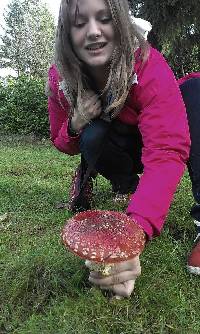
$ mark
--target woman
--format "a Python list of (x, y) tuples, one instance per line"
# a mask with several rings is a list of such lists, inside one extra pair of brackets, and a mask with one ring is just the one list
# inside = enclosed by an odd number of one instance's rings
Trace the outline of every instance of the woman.
[[(148, 241), (160, 233), (176, 188), (184, 172), (189, 153), (190, 143), (188, 126), (185, 108), (178, 85), (171, 70), (160, 53), (149, 46), (131, 19), (127, 0), (62, 0), (61, 4), (57, 31), (55, 64), (49, 69), (49, 112), (52, 140), (57, 149), (67, 154), (72, 155), (81, 153), (81, 162), (76, 171), (71, 190), (69, 207), (74, 212), (89, 209), (92, 192), (92, 180), (98, 172), (108, 179), (116, 196), (131, 194), (126, 212), (143, 230)], [(116, 265), (110, 277), (102, 278), (92, 271), (89, 278), (91, 282), (122, 296), (130, 296), (133, 290), (136, 277), (141, 274), (139, 256), (133, 260)], [(139, 179), (138, 173), (143, 173)]]

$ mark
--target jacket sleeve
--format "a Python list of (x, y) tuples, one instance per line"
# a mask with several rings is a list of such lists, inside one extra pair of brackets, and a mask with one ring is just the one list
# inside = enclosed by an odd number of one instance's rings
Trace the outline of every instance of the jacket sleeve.
[[(69, 105), (67, 101), (64, 97), (65, 96), (61, 97), (59, 90), (59, 77), (55, 65), (52, 65), (49, 70), (48, 77), (48, 82), (50, 91), (50, 95), (48, 98), (48, 109), (50, 126), (50, 130), (51, 140), (56, 148), (60, 151), (70, 155), (74, 155), (79, 153), (79, 136), (70, 137), (68, 133), (68, 122), (69, 120), (68, 115)], [(63, 103), (61, 102), (62, 97)]]
[(162, 228), (174, 194), (185, 169), (185, 165), (189, 154), (190, 142), (188, 125), (185, 108), (178, 85), (171, 70), (162, 56), (158, 51), (151, 49), (150, 55), (148, 60), (139, 72), (138, 77), (138, 84), (135, 89), (136, 98), (140, 112), (138, 125), (143, 139), (142, 162), (144, 167), (144, 171), (141, 177), (137, 190), (131, 197), (127, 212), (144, 230), (150, 239), (154, 236), (159, 234)]

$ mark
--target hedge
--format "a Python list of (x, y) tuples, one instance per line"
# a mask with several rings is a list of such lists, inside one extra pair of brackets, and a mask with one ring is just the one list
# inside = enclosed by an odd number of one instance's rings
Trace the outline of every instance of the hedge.
[(17, 78), (9, 78), (3, 81), (2, 79), (0, 82), (0, 116), (1, 132), (5, 132), (9, 134), (16, 134), (25, 135), (32, 134), (36, 136), (43, 137), (49, 136), (49, 127), (47, 107), (47, 98), (45, 95), (45, 80), (39, 78), (35, 78), (27, 76), (21, 76)]

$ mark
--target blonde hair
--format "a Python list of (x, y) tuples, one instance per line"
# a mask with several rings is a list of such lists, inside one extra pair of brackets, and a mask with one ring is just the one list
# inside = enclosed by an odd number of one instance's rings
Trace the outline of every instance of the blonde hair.
[[(106, 113), (110, 113), (112, 118), (114, 117), (119, 113), (125, 102), (131, 86), (133, 77), (134, 53), (139, 45), (141, 49), (141, 54), (144, 62), (148, 56), (148, 44), (142, 35), (137, 30), (135, 25), (130, 19), (128, 0), (106, 0), (111, 12), (114, 28), (119, 38), (119, 40), (116, 46), (110, 63), (110, 69), (106, 86), (103, 92), (107, 97), (112, 96), (112, 101), (105, 106), (104, 111)], [(87, 88), (88, 77), (82, 70), (82, 64), (74, 52), (72, 46), (70, 38), (70, 5), (72, 0), (61, 0), (61, 2), (56, 36), (55, 55), (55, 62), (61, 76), (64, 80), (65, 88), (65, 95), (71, 107), (69, 111), (73, 114), (74, 107), (82, 104), (82, 98), (84, 95)]]

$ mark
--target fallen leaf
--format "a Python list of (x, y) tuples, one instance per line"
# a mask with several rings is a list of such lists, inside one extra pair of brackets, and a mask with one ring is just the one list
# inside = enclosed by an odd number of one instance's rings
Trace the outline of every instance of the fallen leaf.
[(174, 329), (175, 329), (172, 325), (168, 324), (166, 324), (166, 328), (167, 327), (173, 330)]
[(57, 209), (68, 209), (68, 203), (62, 202), (58, 203), (55, 205), (56, 210)]
[(8, 220), (9, 219), (9, 215), (10, 214), (6, 213), (0, 216), (0, 222), (4, 222)]

